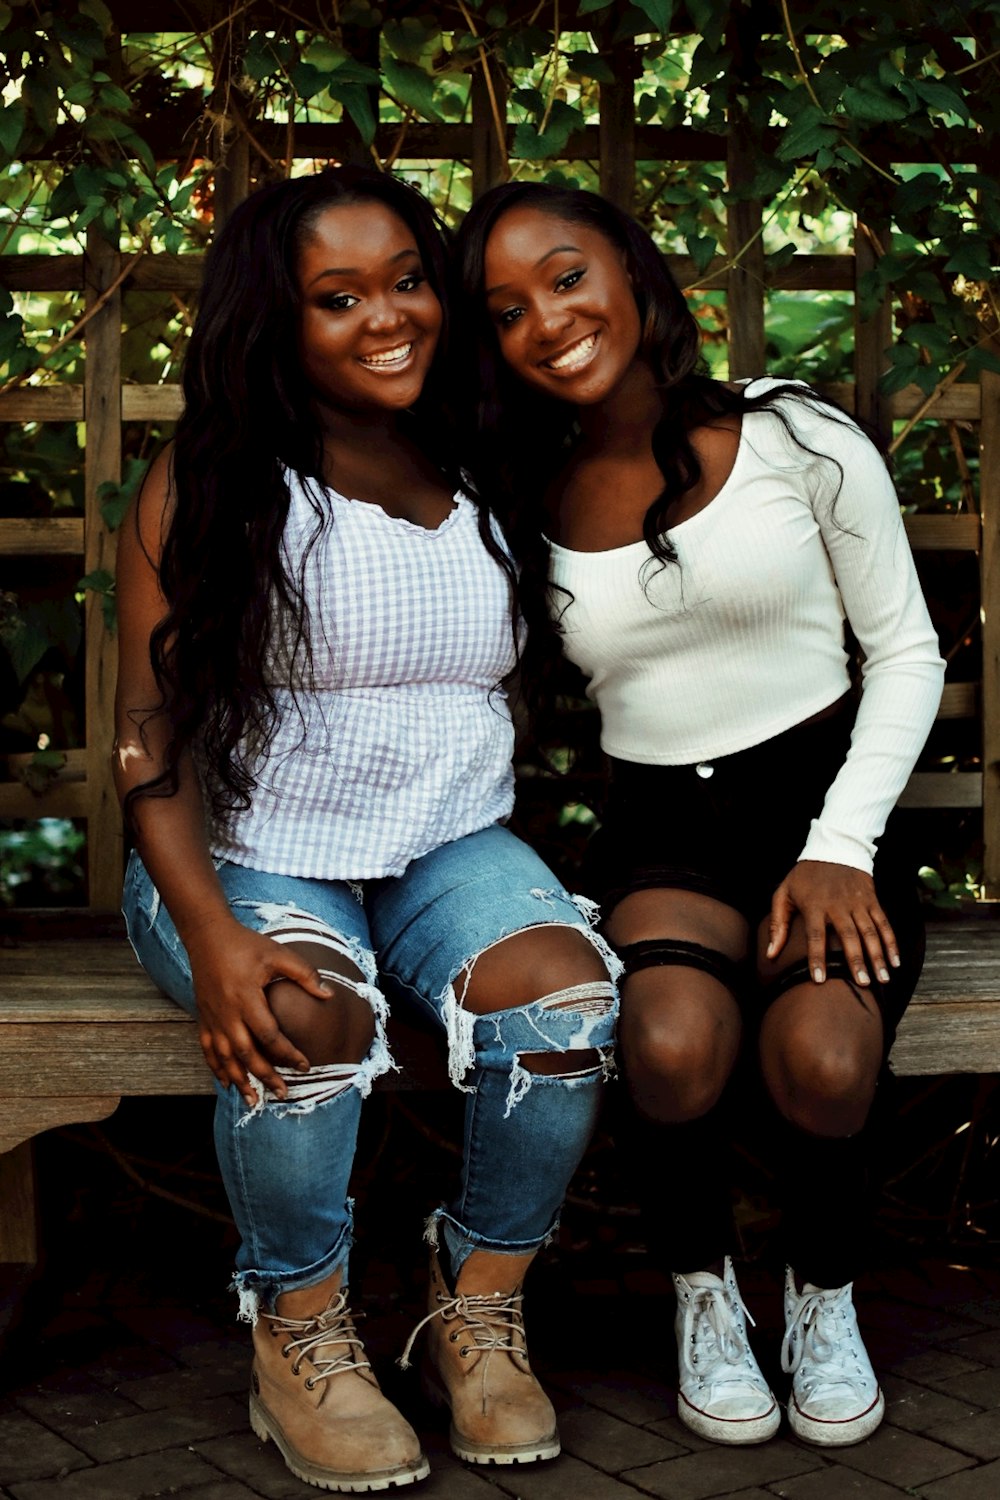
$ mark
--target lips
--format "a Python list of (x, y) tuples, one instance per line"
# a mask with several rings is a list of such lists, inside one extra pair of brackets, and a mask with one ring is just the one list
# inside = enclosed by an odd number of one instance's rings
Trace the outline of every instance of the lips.
[(559, 374), (572, 374), (582, 369), (590, 363), (595, 353), (599, 336), (596, 331), (577, 340), (543, 362), (543, 367)]
[(389, 349), (375, 352), (371, 354), (359, 357), (359, 362), (369, 369), (390, 372), (399, 369), (407, 363), (414, 349), (413, 340)]

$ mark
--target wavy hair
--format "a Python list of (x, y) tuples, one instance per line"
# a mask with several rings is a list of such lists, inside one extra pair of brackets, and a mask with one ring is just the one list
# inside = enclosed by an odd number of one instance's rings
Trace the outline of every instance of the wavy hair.
[[(423, 392), (411, 412), (402, 417), (423, 449), (456, 485), (455, 447), (443, 414), (443, 373), (447, 328), (447, 255), (441, 223), (421, 194), (398, 179), (364, 168), (341, 167), (263, 187), (239, 205), (208, 254), (200, 302), (183, 367), (184, 412), (176, 429), (171, 460), (171, 514), (158, 571), (168, 611), (151, 635), (151, 660), (163, 701), (153, 712), (169, 714), (171, 737), (164, 771), (130, 795), (170, 795), (177, 789), (179, 757), (196, 745), (213, 814), (250, 807), (257, 766), (277, 727), (278, 709), (267, 669), (279, 620), (301, 682), (308, 686), (310, 669), (309, 624), (300, 580), (287, 567), (280, 548), (290, 502), (287, 473), (318, 480), (322, 477), (323, 439), (297, 346), (301, 306), (295, 270), (299, 250), (320, 215), (330, 207), (361, 202), (383, 203), (404, 221), (415, 237), (425, 273), (443, 308), (441, 339)], [(325, 522), (316, 486), (306, 485), (317, 517), (317, 536)]]
[(702, 469), (690, 432), (722, 415), (771, 410), (803, 450), (821, 457), (800, 440), (779, 403), (786, 398), (823, 407), (842, 420), (847, 415), (833, 403), (798, 384), (782, 384), (753, 397), (709, 377), (701, 367), (698, 326), (663, 256), (648, 233), (636, 220), (596, 193), (535, 183), (506, 183), (486, 192), (471, 208), (457, 236), (454, 261), (456, 290), (468, 312), (456, 337), (456, 359), (465, 372), (458, 389), (467, 393), (463, 426), (471, 445), (464, 460), (485, 501), (499, 516), (520, 565), (519, 597), (529, 631), (522, 672), (526, 700), (536, 719), (547, 720), (560, 653), (559, 628), (550, 618), (548, 603), (548, 559), (540, 524), (542, 494), (564, 463), (576, 426), (575, 408), (533, 389), (517, 378), (503, 360), (485, 299), (485, 255), (490, 234), (506, 213), (524, 206), (595, 231), (622, 253), (640, 316), (639, 356), (647, 362), (666, 401), (652, 437), (653, 454), (664, 484), (643, 517), (643, 536), (653, 557), (663, 566), (677, 561), (666, 522), (671, 505), (700, 481)]

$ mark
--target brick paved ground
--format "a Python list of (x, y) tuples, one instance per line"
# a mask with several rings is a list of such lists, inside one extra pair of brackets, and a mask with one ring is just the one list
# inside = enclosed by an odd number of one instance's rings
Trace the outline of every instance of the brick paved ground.
[[(640, 1495), (685, 1500), (738, 1496), (743, 1500), (887, 1500), (900, 1495), (936, 1500), (991, 1500), (1000, 1493), (1000, 1272), (922, 1257), (890, 1242), (880, 1270), (859, 1289), (860, 1315), (890, 1403), (887, 1422), (872, 1439), (854, 1448), (825, 1454), (784, 1436), (758, 1448), (728, 1450), (699, 1441), (674, 1416), (671, 1296), (665, 1283), (605, 1220), (602, 1229), (589, 1236), (570, 1224), (569, 1243), (546, 1253), (535, 1270), (527, 1311), (536, 1361), (560, 1410), (564, 1453), (557, 1462), (528, 1468), (472, 1469), (450, 1457), (441, 1420), (423, 1401), (414, 1374), (402, 1375), (392, 1363), (421, 1306), (415, 1251), (396, 1260), (399, 1236), (361, 1242), (359, 1256), (368, 1343), (383, 1382), (424, 1436), (433, 1476), (411, 1492), (431, 1500), (629, 1500)], [(246, 1422), (247, 1331), (233, 1323), (231, 1300), (219, 1287), (228, 1266), (232, 1232), (110, 1179), (80, 1187), (82, 1151), (55, 1139), (43, 1151), (43, 1174), (51, 1184), (46, 1210), (48, 1264), (23, 1303), (23, 1319), (7, 1340), (0, 1410), (0, 1497), (4, 1500), (132, 1500), (167, 1494), (202, 1500), (287, 1500), (319, 1493), (289, 1476), (273, 1448), (254, 1439)], [(776, 1384), (780, 1302), (774, 1272), (761, 1262), (742, 1273), (743, 1291), (757, 1320), (756, 1346)]]

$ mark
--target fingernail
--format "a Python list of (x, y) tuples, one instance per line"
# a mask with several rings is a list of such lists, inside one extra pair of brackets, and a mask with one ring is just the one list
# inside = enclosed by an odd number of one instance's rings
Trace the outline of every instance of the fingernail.
[(816, 983), (823, 983), (825, 976), (824, 971), (822, 967), (816, 966), (813, 971), (813, 978)]
[(890, 978), (889, 972), (884, 966), (878, 970), (878, 977), (881, 983), (887, 983)]
[(310, 1072), (310, 1066), (308, 1062), (304, 1061), (297, 1064), (297, 1071), (302, 1074)]
[(766, 955), (769, 957), (773, 956), (775, 945), (773, 939), (772, 941), (768, 943), (766, 951)]
[(892, 966), (897, 968), (900, 967), (901, 961), (900, 957), (898, 953), (890, 954), (890, 962)]
[(856, 972), (856, 976), (859, 983), (866, 985), (870, 984), (870, 977), (864, 969), (859, 968)]
[(325, 982), (320, 983), (320, 990), (322, 994), (328, 997), (334, 997), (335, 992), (332, 986)]

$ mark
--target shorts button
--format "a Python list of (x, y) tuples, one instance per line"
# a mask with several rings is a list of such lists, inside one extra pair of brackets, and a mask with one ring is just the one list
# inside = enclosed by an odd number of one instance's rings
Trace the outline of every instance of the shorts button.
[(705, 763), (698, 763), (695, 768), (697, 775), (703, 779), (707, 779), (713, 776), (715, 767), (713, 765)]

